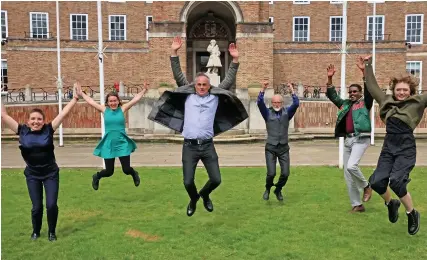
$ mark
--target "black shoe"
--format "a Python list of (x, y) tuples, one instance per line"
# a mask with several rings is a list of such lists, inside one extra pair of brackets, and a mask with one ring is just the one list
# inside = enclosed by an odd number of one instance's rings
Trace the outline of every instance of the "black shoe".
[(198, 199), (194, 201), (192, 200), (191, 199), (187, 207), (187, 216), (189, 216), (189, 217), (193, 215), (195, 213)]
[(34, 233), (31, 235), (31, 240), (35, 240), (39, 238), (40, 236), (40, 234)]
[(263, 195), (263, 199), (265, 200), (269, 200), (269, 198), (270, 190), (268, 189), (266, 189)]
[(277, 200), (282, 201), (283, 201), (283, 196), (281, 192), (282, 191), (279, 191), (275, 190), (274, 192), (275, 196), (276, 194)]
[(386, 204), (388, 208), (388, 212), (389, 220), (391, 223), (396, 223), (398, 219), (399, 216), (398, 211), (399, 208), (401, 203), (400, 202), (400, 201), (396, 199), (392, 199), (389, 204), (389, 205)]
[(140, 179), (139, 175), (137, 171), (134, 171), (134, 174), (132, 174), (133, 182), (134, 180), (134, 184), (137, 188), (140, 184)]
[(51, 241), (56, 241), (57, 239), (56, 234), (54, 233), (50, 233), (49, 231), (48, 240)]
[(210, 198), (208, 197), (202, 197), (204, 206), (205, 208), (208, 212), (212, 212), (213, 210), (213, 204)]
[(94, 190), (98, 190), (99, 186), (99, 180), (100, 180), (97, 175), (97, 173), (93, 175), (92, 178), (93, 178), (92, 182), (92, 186)]
[(414, 209), (408, 214), (407, 212), (408, 222), (408, 232), (410, 235), (414, 235), (419, 231), (420, 225), (420, 216), (419, 212)]

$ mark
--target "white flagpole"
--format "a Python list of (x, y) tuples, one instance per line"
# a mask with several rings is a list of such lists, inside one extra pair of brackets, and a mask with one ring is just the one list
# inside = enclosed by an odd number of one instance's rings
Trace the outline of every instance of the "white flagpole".
[[(57, 81), (58, 97), (59, 113), (63, 112), (62, 111), (62, 90), (63, 86), (61, 74), (61, 69), (60, 48), (60, 39), (59, 18), (59, 1), (56, 1), (56, 17), (57, 37), (57, 69), (58, 77)], [(63, 133), (62, 122), (59, 127), (59, 146), (61, 147), (65, 146), (63, 144)]]
[[(372, 41), (373, 39), (372, 57), (372, 61), (373, 71), (375, 75), (375, 67), (376, 45), (376, 3), (374, 0), (373, 5), (373, 31), (372, 35), (373, 35)], [(371, 145), (375, 145), (375, 101), (374, 99), (373, 104), (371, 110)]]
[[(104, 68), (103, 63), (104, 59), (103, 54), (103, 45), (102, 16), (101, 5), (101, 1), (97, 1), (97, 5), (98, 27), (98, 50), (99, 72), (99, 80), (100, 86), (99, 84), (100, 92), (100, 104), (102, 105), (105, 103), (104, 98)], [(101, 114), (101, 125), (102, 137), (103, 137), (105, 133), (104, 122), (104, 117), (102, 112)], [(103, 166), (105, 169), (105, 164), (103, 159), (102, 161), (103, 162)]]
[[(346, 97), (345, 74), (346, 76), (346, 62), (347, 48), (346, 44), (347, 38), (347, 1), (343, 1), (343, 24), (342, 37), (341, 58), (341, 85), (340, 94), (341, 98), (345, 99)], [(339, 140), (339, 168), (341, 169), (343, 168), (344, 146), (344, 137), (340, 137)]]

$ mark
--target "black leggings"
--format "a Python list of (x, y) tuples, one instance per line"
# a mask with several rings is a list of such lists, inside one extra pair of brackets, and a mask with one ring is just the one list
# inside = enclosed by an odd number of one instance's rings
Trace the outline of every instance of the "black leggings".
[[(112, 176), (114, 172), (114, 168), (115, 158), (110, 158), (112, 159), (104, 159), (105, 164), (106, 168), (101, 171), (97, 173), (98, 178), (108, 177)], [(119, 157), (119, 159), (121, 163), (123, 172), (127, 175), (134, 175), (135, 171), (130, 165), (130, 155), (127, 156)]]

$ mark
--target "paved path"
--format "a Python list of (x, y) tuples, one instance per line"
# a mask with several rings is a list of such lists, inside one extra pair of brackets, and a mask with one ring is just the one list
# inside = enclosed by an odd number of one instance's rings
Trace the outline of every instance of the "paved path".
[[(291, 165), (338, 165), (338, 141), (298, 141), (290, 143), (291, 149)], [(131, 157), (131, 162), (133, 166), (181, 166), (181, 158), (182, 144), (137, 143), (138, 148)], [(265, 167), (264, 143), (254, 143), (252, 144), (216, 144), (217, 153), (218, 153), (221, 166), (261, 166)], [(83, 144), (69, 143), (65, 143), (65, 147), (56, 147), (55, 150), (57, 160), (60, 167), (102, 167), (102, 163), (101, 159), (91, 154), (97, 143), (87, 143)], [(23, 168), (25, 165), (21, 156), (17, 142), (2, 143), (1, 152), (1, 168)], [(369, 147), (362, 160), (360, 165), (371, 166), (376, 165), (382, 144), (382, 140), (378, 140), (376, 146)], [(422, 140), (418, 140), (417, 147), (417, 166), (427, 166), (427, 142)], [(117, 159), (115, 164), (120, 165)], [(202, 165), (200, 161), (199, 166)]]

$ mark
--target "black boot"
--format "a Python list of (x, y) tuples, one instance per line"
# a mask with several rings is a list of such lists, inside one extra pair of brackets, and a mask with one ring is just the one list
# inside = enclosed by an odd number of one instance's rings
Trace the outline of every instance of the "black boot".
[(92, 186), (94, 190), (98, 190), (99, 186), (99, 181), (100, 179), (98, 177), (98, 173), (95, 174), (91, 177), (93, 178), (92, 182)]
[(389, 221), (392, 223), (396, 223), (397, 221), (399, 216), (398, 211), (399, 208), (401, 203), (400, 202), (400, 201), (396, 199), (392, 199), (388, 205), (386, 204), (387, 208), (388, 206), (388, 211)]
[(195, 213), (198, 199), (196, 200), (190, 200), (190, 201), (187, 207), (187, 216), (189, 216), (189, 217), (193, 215)]
[(274, 193), (276, 196), (277, 200), (282, 201), (283, 201), (283, 196), (281, 190), (279, 190), (276, 188), (274, 192)]
[(408, 232), (410, 235), (414, 235), (419, 231), (420, 225), (420, 216), (419, 212), (414, 209), (408, 214), (407, 212), (408, 222)]
[(266, 189), (263, 195), (263, 199), (265, 200), (269, 200), (270, 189)]

